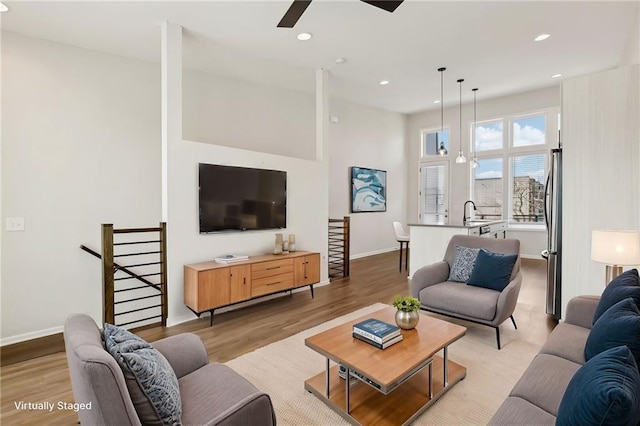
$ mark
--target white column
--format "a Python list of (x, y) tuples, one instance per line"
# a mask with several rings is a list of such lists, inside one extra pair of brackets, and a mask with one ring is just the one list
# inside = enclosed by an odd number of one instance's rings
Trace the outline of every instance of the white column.
[(174, 147), (178, 145), (182, 138), (182, 27), (164, 21), (161, 25), (161, 87), (162, 95), (161, 100), (162, 122), (162, 220), (168, 222), (169, 216), (169, 178), (171, 153)]
[(329, 126), (329, 80), (328, 71), (323, 69), (317, 69), (315, 77), (316, 99), (316, 160), (321, 163), (321, 187), (318, 188), (318, 196), (323, 198), (322, 206), (324, 206), (324, 210), (316, 213), (326, 218), (325, 224), (326, 232), (323, 233), (322, 243), (321, 276), (321, 280), (324, 281), (328, 279), (328, 262), (327, 258), (328, 242), (329, 195)]

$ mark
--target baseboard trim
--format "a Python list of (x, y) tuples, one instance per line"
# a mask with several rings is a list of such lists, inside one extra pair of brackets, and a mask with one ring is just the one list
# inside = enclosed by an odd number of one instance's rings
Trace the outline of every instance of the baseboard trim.
[(390, 252), (399, 250), (399, 247), (394, 247), (392, 248), (386, 248), (368, 252), (364, 253), (362, 253), (350, 256), (350, 259), (353, 260), (357, 259), (371, 256)]
[(0, 364), (4, 366), (64, 351), (64, 339), (62, 331), (57, 333), (11, 344), (3, 345), (0, 351)]

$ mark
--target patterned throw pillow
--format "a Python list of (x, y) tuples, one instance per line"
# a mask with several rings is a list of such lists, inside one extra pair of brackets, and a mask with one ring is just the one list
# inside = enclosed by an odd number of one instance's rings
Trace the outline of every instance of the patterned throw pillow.
[[(103, 334), (106, 350), (115, 358), (126, 377), (133, 375), (137, 384), (149, 401), (142, 401), (137, 397), (141, 391), (132, 387), (131, 380), (127, 380), (127, 385), (141, 422), (146, 424), (181, 425), (182, 408), (177, 377), (166, 358), (159, 352), (144, 340), (128, 331), (110, 324), (105, 324)], [(146, 405), (150, 402), (151, 411)]]
[(480, 249), (478, 249), (456, 246), (455, 249), (455, 255), (448, 280), (451, 281), (462, 282), (466, 283), (469, 279), (473, 270)]

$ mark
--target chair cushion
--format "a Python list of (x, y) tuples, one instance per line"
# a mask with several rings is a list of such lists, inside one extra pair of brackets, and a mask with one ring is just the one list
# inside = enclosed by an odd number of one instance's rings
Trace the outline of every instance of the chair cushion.
[(592, 324), (595, 324), (598, 319), (606, 310), (620, 301), (629, 297), (632, 297), (635, 301), (637, 305), (640, 305), (640, 277), (636, 268), (623, 273), (614, 279), (607, 285), (602, 294), (599, 302), (596, 308)]
[(632, 354), (625, 345), (605, 350), (588, 361), (578, 370), (569, 383), (561, 402), (558, 412), (556, 425), (636, 425), (640, 416), (640, 375), (638, 367)]
[(449, 275), (448, 281), (462, 282), (465, 283), (468, 281), (476, 261), (480, 249), (457, 246), (455, 248), (455, 255)]
[(419, 299), (424, 306), (439, 312), (472, 318), (479, 320), (490, 321), (495, 318), (497, 302), (500, 292), (480, 287), (470, 287), (463, 283), (446, 281), (442, 283), (424, 288), (419, 294)]
[(626, 345), (632, 353), (637, 363), (640, 363), (640, 312), (636, 304), (632, 298), (627, 298), (617, 303), (608, 309), (596, 322), (593, 326), (586, 342), (584, 353), (587, 361), (605, 350), (622, 345)]
[[(130, 395), (140, 419), (143, 424), (152, 424), (175, 425), (181, 424), (182, 410), (178, 380), (169, 363), (164, 356), (144, 340), (128, 331), (110, 324), (105, 324), (103, 335), (106, 349), (117, 361), (125, 376)], [(131, 376), (135, 377), (135, 381), (131, 380)]]
[(517, 254), (506, 254), (494, 253), (481, 248), (478, 254), (472, 273), (467, 283), (468, 285), (482, 287), (498, 291), (502, 291), (509, 283), (513, 268), (517, 258)]

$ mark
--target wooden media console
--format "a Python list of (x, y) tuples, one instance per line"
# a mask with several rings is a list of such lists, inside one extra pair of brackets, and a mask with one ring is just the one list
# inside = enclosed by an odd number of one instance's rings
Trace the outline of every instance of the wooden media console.
[(199, 317), (203, 312), (210, 312), (212, 325), (214, 310), (216, 309), (264, 296), (285, 291), (291, 291), (297, 287), (309, 286), (313, 298), (313, 285), (320, 281), (320, 254), (311, 252), (292, 252), (288, 254), (250, 256), (248, 260), (225, 264), (218, 263), (214, 261), (184, 265), (184, 304)]

